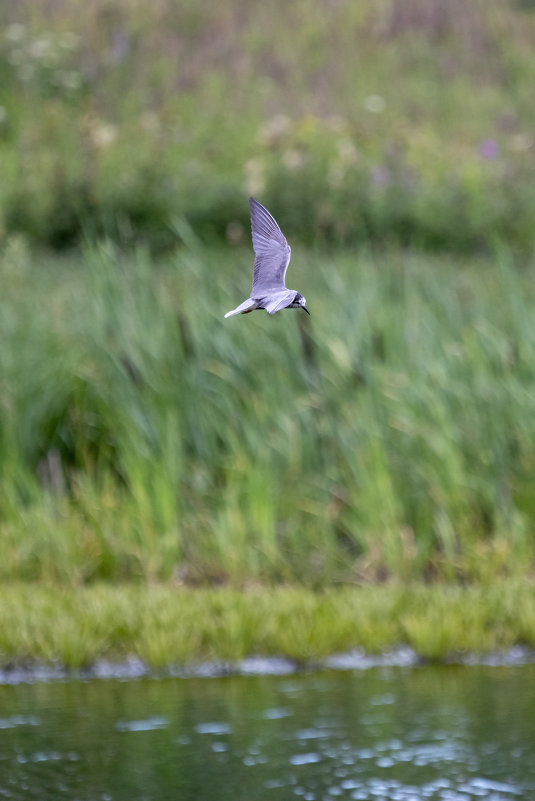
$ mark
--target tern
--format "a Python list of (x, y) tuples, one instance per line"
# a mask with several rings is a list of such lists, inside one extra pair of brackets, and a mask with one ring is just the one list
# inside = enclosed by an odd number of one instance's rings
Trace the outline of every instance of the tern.
[(246, 314), (258, 309), (265, 309), (269, 314), (273, 314), (285, 308), (301, 308), (309, 314), (304, 296), (298, 292), (286, 288), (285, 277), (291, 254), (291, 250), (277, 222), (265, 207), (251, 197), (249, 200), (253, 247), (255, 255), (253, 270), (253, 283), (250, 297), (234, 309), (224, 314), (225, 318), (240, 314)]

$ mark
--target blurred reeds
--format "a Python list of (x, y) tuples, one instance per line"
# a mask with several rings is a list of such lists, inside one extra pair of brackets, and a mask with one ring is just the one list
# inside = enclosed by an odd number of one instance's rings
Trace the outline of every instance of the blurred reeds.
[(112, 245), (88, 246), (82, 255), (59, 259), (38, 258), (14, 237), (0, 259), (0, 527), (2, 539), (1, 579), (40, 579), (76, 583), (104, 579), (170, 579), (183, 583), (297, 581), (316, 588), (332, 581), (365, 582), (390, 578), (489, 582), (498, 576), (533, 575), (535, 514), (535, 288), (533, 260), (518, 264), (505, 248), (482, 260), (371, 250), (336, 252), (294, 248), (289, 284), (305, 291), (312, 317), (289, 311), (272, 318), (263, 312), (226, 321), (221, 316), (247, 293), (251, 259), (250, 249), (201, 247), (190, 232), (191, 245), (156, 263), (143, 248), (127, 255)]
[(85, 2), (5, 0), (0, 9), (0, 158), (2, 165), (0, 212), (3, 234), (22, 233), (33, 242), (59, 248), (72, 245), (87, 237), (107, 237), (126, 245), (142, 242), (159, 251), (175, 244), (174, 220), (184, 218), (201, 237), (244, 239), (248, 224), (244, 194), (255, 193), (277, 214), (285, 209), (287, 234), (305, 239), (346, 243), (377, 241), (464, 251), (491, 247), (495, 238), (506, 238), (510, 247), (531, 249), (535, 214), (535, 57), (535, 5), (527, 0), (365, 0), (361, 2), (271, 2), (233, 0), (223, 3), (156, 0), (148, 5), (130, 0)]

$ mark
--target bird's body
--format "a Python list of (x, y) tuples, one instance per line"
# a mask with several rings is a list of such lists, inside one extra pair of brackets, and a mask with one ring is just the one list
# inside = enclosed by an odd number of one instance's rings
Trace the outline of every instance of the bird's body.
[(301, 308), (308, 313), (305, 298), (298, 292), (286, 288), (285, 277), (291, 254), (291, 250), (280, 228), (270, 213), (254, 198), (249, 198), (253, 246), (255, 257), (253, 269), (253, 284), (250, 297), (236, 308), (226, 313), (225, 317), (248, 313), (257, 309), (265, 309), (270, 315), (284, 308)]

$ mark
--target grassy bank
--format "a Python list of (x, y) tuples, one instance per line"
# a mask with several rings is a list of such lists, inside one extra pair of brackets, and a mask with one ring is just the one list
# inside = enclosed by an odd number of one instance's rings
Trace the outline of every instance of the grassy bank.
[(33, 579), (76, 584), (99, 580), (165, 580), (174, 577), (188, 584), (211, 582), (298, 582), (315, 588), (335, 581), (405, 580), (492, 581), (501, 576), (530, 576), (534, 569), (535, 395), (534, 262), (518, 264), (505, 250), (484, 261), (429, 257), (401, 252), (313, 252), (294, 247), (290, 284), (304, 291), (313, 317), (286, 311), (272, 318), (262, 312), (225, 321), (221, 316), (248, 292), (251, 251), (204, 249), (192, 238), (189, 248), (156, 265), (143, 251), (129, 257), (104, 246), (63, 261), (42, 261), (14, 238), (1, 258), (0, 337), (0, 490), (1, 580)]
[(33, 242), (59, 248), (78, 242), (86, 235), (107, 236), (123, 244), (144, 241), (156, 250), (173, 244), (172, 220), (183, 217), (202, 236), (242, 238), (248, 222), (243, 194), (257, 194), (278, 213), (287, 210), (287, 232), (320, 241), (346, 242), (391, 241), (464, 251), (488, 246), (498, 234), (523, 250), (532, 246), (535, 211), (534, 109), (532, 99), (535, 76), (535, 14), (530, 0), (422, 0), (321, 3), (264, 3), (231, 0), (223, 5), (158, 0), (148, 6), (128, 0), (83, 2), (6, 0), (0, 10), (0, 161), (0, 233), (22, 232)]
[[(459, 648), (483, 649), (533, 641), (532, 583), (535, 572), (535, 256), (535, 140), (535, 11), (530, 0), (423, 0), (271, 4), (232, 0), (224, 5), (158, 0), (149, 6), (124, 0), (83, 2), (7, 0), (0, 10), (0, 481), (0, 593), (5, 607), (4, 658), (29, 656), (80, 664), (98, 655), (136, 653), (154, 663), (216, 655), (234, 657), (257, 651), (303, 657), (357, 645), (373, 649), (401, 641), (432, 657)], [(246, 194), (254, 193), (273, 210), (294, 247), (289, 284), (305, 294), (313, 317), (291, 313), (221, 319), (249, 290), (251, 265)], [(345, 584), (384, 587), (312, 597), (308, 592)], [(290, 585), (296, 589), (234, 593), (233, 587)], [(473, 608), (473, 626), (461, 626)]]
[(234, 590), (230, 589), (190, 590), (168, 586), (119, 586), (99, 585), (83, 588), (62, 588), (31, 584), (5, 584), (0, 586), (0, 662), (7, 665), (33, 660), (49, 662), (57, 660), (69, 667), (84, 667), (99, 658), (123, 659), (134, 654), (154, 668), (209, 659), (234, 660), (255, 654), (285, 656), (305, 663), (358, 646), (373, 654), (400, 644), (409, 645), (425, 658), (440, 659), (470, 651), (482, 653), (519, 644), (535, 647), (535, 591), (528, 583), (502, 581), (489, 588), (394, 586), (331, 589), (326, 595), (297, 588)]

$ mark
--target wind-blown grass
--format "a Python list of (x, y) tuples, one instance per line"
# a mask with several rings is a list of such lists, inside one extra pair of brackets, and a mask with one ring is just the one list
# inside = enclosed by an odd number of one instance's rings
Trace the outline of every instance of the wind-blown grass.
[(305, 293), (313, 317), (285, 311), (273, 318), (261, 313), (224, 321), (221, 316), (249, 291), (250, 251), (205, 249), (191, 237), (190, 247), (157, 264), (143, 250), (127, 257), (111, 247), (89, 248), (81, 257), (54, 263), (37, 260), (15, 239), (1, 258), (0, 337), (0, 497), (1, 577), (81, 583), (101, 579), (174, 579), (183, 582), (298, 582), (317, 587), (333, 581), (363, 582), (391, 577), (490, 582), (500, 575), (534, 575), (535, 394), (534, 263), (516, 264), (506, 250), (481, 263), (394, 252), (312, 252), (295, 247), (289, 283)]

